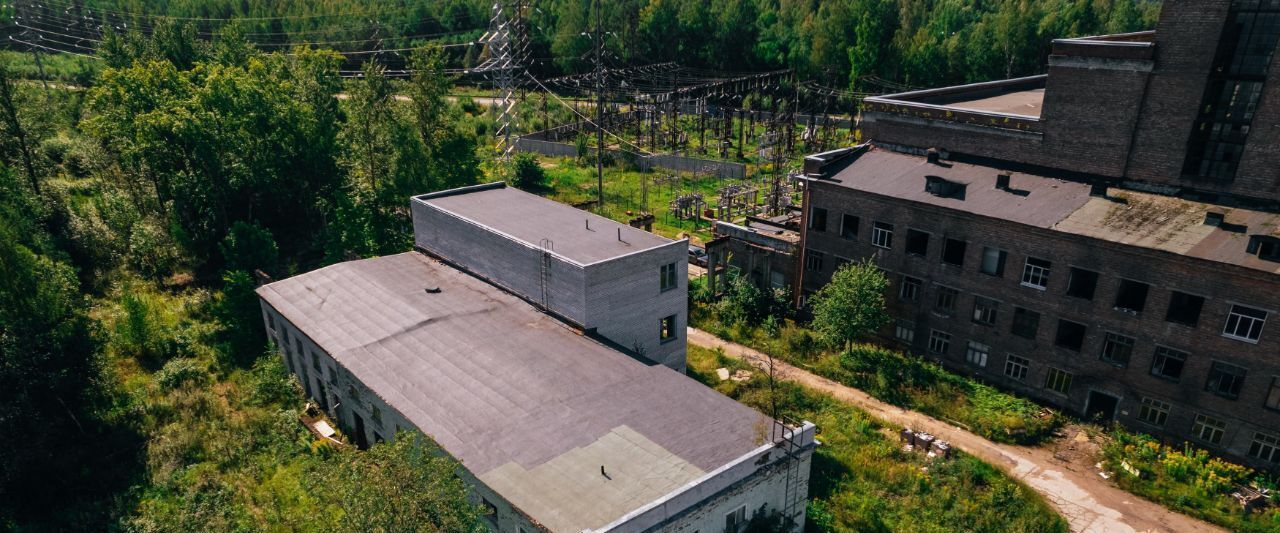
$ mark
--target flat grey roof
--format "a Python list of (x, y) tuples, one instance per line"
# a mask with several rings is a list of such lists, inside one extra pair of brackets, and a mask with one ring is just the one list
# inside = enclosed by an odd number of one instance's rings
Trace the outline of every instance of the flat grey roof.
[(987, 112), (1001, 114), (1008, 114), (1040, 117), (1044, 94), (1044, 88), (1039, 88), (1010, 92), (989, 96), (975, 96), (971, 98), (962, 97), (951, 100), (942, 105), (952, 108)]
[(965, 111), (1017, 117), (1036, 120), (1041, 117), (1047, 79), (1046, 74), (1029, 77), (919, 90), (869, 97), (867, 101), (909, 107), (926, 107), (938, 110)]
[[(931, 164), (926, 157), (897, 152), (872, 145), (847, 166), (828, 179), (817, 181), (875, 194), (923, 203), (1052, 230), (1215, 261), (1280, 274), (1280, 263), (1264, 260), (1247, 252), (1248, 235), (1280, 236), (1280, 214), (1237, 208), (1226, 209), (1226, 223), (1219, 227), (1202, 224), (1207, 211), (1218, 208), (1213, 205), (1166, 196), (1108, 187), (1106, 196), (1091, 196), (1088, 184), (987, 166), (953, 161)], [(926, 176), (935, 176), (966, 185), (964, 199), (937, 196), (925, 191)], [(996, 177), (1003, 172), (1011, 175), (1009, 191), (994, 188)]]
[[(416, 252), (337, 264), (260, 287), (258, 294), (375, 393), (435, 441), (482, 481), (534, 520), (555, 531), (577, 531), (603, 526), (764, 445), (771, 422), (759, 413), (664, 366), (649, 366), (584, 336), (501, 289)], [(611, 478), (600, 476), (601, 465)]]
[(588, 264), (675, 242), (659, 236), (604, 217), (513, 188), (496, 184), (461, 189), (416, 197), (416, 200), (497, 231), (534, 247), (540, 247), (544, 239), (549, 239), (556, 254), (581, 264)]

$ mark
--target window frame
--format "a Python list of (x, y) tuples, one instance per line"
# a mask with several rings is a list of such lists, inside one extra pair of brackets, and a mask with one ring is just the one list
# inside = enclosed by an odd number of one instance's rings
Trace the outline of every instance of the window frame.
[[(1218, 360), (1212, 360), (1206, 378), (1204, 390), (1220, 397), (1232, 400), (1238, 400), (1243, 387), (1243, 383), (1247, 377), (1248, 368)], [(1227, 385), (1224, 387), (1224, 380)], [(1229, 380), (1223, 378), (1230, 378)]]
[[(1131, 360), (1137, 344), (1137, 338), (1110, 331), (1105, 331), (1104, 338), (1100, 353), (1100, 360), (1121, 368), (1127, 368)], [(1116, 356), (1114, 350), (1109, 350), (1113, 345), (1124, 349), (1123, 359)]]
[[(1166, 310), (1165, 322), (1176, 324), (1192, 328), (1197, 327), (1204, 311), (1204, 305), (1207, 301), (1206, 297), (1175, 290), (1170, 290), (1170, 296), (1169, 303)], [(1198, 304), (1195, 309), (1194, 314), (1194, 318), (1189, 321), (1180, 320), (1175, 318), (1175, 306), (1180, 298), (1180, 294), (1183, 299), (1198, 299)]]
[(679, 288), (678, 273), (675, 262), (671, 263), (660, 265), (660, 293), (664, 293), (668, 291)]
[(809, 249), (805, 255), (805, 271), (810, 272), (816, 272), (820, 273), (824, 271), (825, 252)]
[[(907, 255), (918, 257), (927, 257), (929, 245), (932, 235), (931, 233), (908, 227), (907, 229), (904, 250)], [(923, 251), (913, 251), (914, 239), (923, 236)]]
[(1027, 358), (1015, 355), (1010, 353), (1006, 355), (1006, 361), (1004, 369), (1004, 376), (1017, 380), (1024, 383), (1029, 373), (1030, 365), (1031, 361)]
[(1044, 388), (1052, 392), (1064, 395), (1069, 395), (1074, 376), (1073, 374), (1062, 369), (1050, 366), (1045, 378)]
[[(1139, 421), (1154, 427), (1164, 427), (1172, 410), (1172, 404), (1149, 396), (1145, 396), (1140, 399), (1139, 405), (1139, 409), (1137, 417)], [(1151, 417), (1159, 420), (1150, 420), (1148, 415), (1155, 415)]]
[[(935, 295), (933, 309), (940, 314), (947, 316), (954, 314), (960, 293), (958, 289), (943, 285), (935, 285)], [(944, 297), (949, 300), (949, 305), (945, 306), (942, 305)]]
[[(950, 345), (952, 337), (950, 333), (935, 329), (931, 329), (929, 338), (928, 351), (931, 354), (943, 356), (949, 356)], [(935, 349), (935, 341), (942, 346), (941, 350)]]
[[(1280, 463), (1280, 436), (1255, 431), (1248, 452), (1249, 456), (1271, 463)], [(1269, 448), (1269, 452), (1264, 451)], [(1268, 456), (1264, 457), (1264, 453)]]
[(966, 345), (965, 361), (968, 363), (977, 367), (986, 368), (991, 350), (989, 345), (969, 340)]
[[(1101, 276), (1099, 272), (1073, 266), (1069, 266), (1067, 287), (1064, 295), (1088, 301), (1093, 301), (1097, 294), (1097, 286)], [(1088, 290), (1088, 294), (1077, 294), (1078, 287), (1075, 283), (1077, 280), (1077, 274), (1087, 274), (1092, 276), (1091, 285)]]
[[(1038, 257), (1028, 256), (1024, 263), (1024, 269), (1020, 281), (1021, 286), (1043, 291), (1047, 290), (1048, 284), (1052, 270), (1052, 262)], [(1032, 264), (1033, 261), (1044, 263), (1044, 266), (1036, 264)]]
[[(1113, 309), (1126, 313), (1136, 315), (1144, 312), (1150, 295), (1151, 284), (1127, 278), (1120, 278), (1117, 284), (1115, 297), (1113, 303)], [(1136, 300), (1123, 302), (1125, 304), (1134, 304), (1134, 306), (1122, 305), (1121, 299), (1133, 298)], [(1140, 302), (1137, 295), (1140, 291)]]
[[(919, 303), (920, 295), (923, 290), (923, 279), (905, 275), (900, 278), (898, 296), (900, 301), (911, 303)], [(909, 297), (907, 294), (909, 287), (911, 294)]]
[[(1170, 347), (1161, 345), (1157, 345), (1153, 353), (1152, 362), (1149, 372), (1150, 375), (1157, 378), (1175, 383), (1180, 383), (1186, 369), (1186, 363), (1190, 356), (1190, 353)], [(1164, 371), (1168, 360), (1176, 360), (1178, 363), (1178, 376), (1170, 376), (1162, 372)], [(1157, 367), (1161, 368), (1161, 373), (1156, 372)]]
[(916, 327), (915, 322), (901, 319), (895, 321), (895, 338), (900, 341), (910, 344), (914, 344), (915, 329)]
[(1276, 411), (1280, 411), (1280, 376), (1273, 376), (1269, 387), (1267, 393), (1264, 397), (1264, 408)]
[(974, 299), (973, 311), (971, 315), (971, 319), (974, 323), (986, 326), (995, 326), (998, 321), (1000, 301), (975, 294)]
[[(811, 206), (810, 209), (808, 224), (808, 229), (821, 232), (825, 232), (826, 230), (829, 212), (826, 208)], [(822, 215), (819, 217), (819, 212)], [(819, 225), (819, 218), (821, 223)]]
[(884, 249), (892, 249), (893, 234), (895, 227), (893, 224), (880, 221), (873, 221), (871, 237), (871, 242), (872, 246)]
[[(1259, 342), (1267, 320), (1271, 313), (1265, 310), (1231, 302), (1221, 336), (1226, 338), (1254, 344)], [(1242, 320), (1250, 320), (1244, 337), (1236, 334), (1241, 328)], [(1237, 308), (1249, 311), (1255, 311), (1262, 314), (1261, 318), (1237, 312)], [(1254, 333), (1254, 322), (1258, 323)], [(1252, 331), (1256, 336), (1250, 337)]]
[[(1008, 254), (1007, 251), (997, 248), (988, 247), (984, 246), (982, 258), (980, 262), (978, 271), (983, 274), (995, 277), (1003, 277)], [(994, 273), (986, 270), (988, 257), (988, 252), (995, 252), (995, 260), (996, 264)]]
[[(1219, 445), (1225, 435), (1226, 425), (1225, 421), (1212, 417), (1202, 413), (1197, 413), (1194, 419), (1191, 433), (1194, 438), (1203, 442), (1215, 445)], [(1213, 438), (1205, 437), (1205, 429), (1210, 430), (1210, 435), (1217, 435)]]

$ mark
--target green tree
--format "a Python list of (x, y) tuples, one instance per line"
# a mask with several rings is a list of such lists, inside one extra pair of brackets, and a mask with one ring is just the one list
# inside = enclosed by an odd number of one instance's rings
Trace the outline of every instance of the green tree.
[(512, 163), (512, 185), (525, 190), (534, 191), (544, 188), (547, 184), (547, 175), (540, 165), (537, 157), (530, 153), (521, 153), (516, 155)]
[(47, 117), (38, 117), (23, 92), (15, 82), (13, 74), (6, 62), (0, 62), (0, 156), (5, 161), (21, 168), (28, 180), (29, 185), (34, 192), (40, 193), (41, 189), (37, 147), (41, 139), (47, 132)]
[(833, 276), (831, 282), (818, 291), (811, 299), (813, 312), (813, 328), (829, 342), (848, 349), (857, 338), (880, 329), (890, 323), (891, 319), (885, 309), (885, 292), (889, 283), (884, 275), (869, 259), (859, 263), (850, 263), (837, 270)]

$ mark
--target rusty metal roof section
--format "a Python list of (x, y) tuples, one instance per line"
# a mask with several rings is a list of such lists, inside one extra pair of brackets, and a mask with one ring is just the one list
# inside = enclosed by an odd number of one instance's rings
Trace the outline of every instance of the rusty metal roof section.
[[(954, 161), (929, 162), (927, 157), (894, 151), (873, 145), (846, 168), (827, 179), (817, 180), (869, 193), (933, 205), (1002, 220), (1274, 273), (1280, 273), (1280, 263), (1262, 259), (1247, 251), (1250, 235), (1280, 235), (1280, 214), (1246, 209), (1226, 208), (1178, 198), (1111, 187), (1094, 189), (1088, 184), (991, 166)], [(962, 195), (940, 196), (926, 190), (927, 183), (938, 179), (964, 186)], [(1225, 220), (1219, 225), (1204, 224), (1206, 213), (1211, 210), (1225, 212)], [(997, 188), (998, 175), (1009, 175), (1008, 188)]]
[(449, 213), (508, 236), (531, 247), (540, 248), (543, 241), (549, 239), (554, 245), (554, 253), (579, 264), (589, 264), (668, 244), (673, 241), (598, 215), (528, 193), (499, 183), (495, 183), (415, 197), (415, 201), (421, 201)]
[(580, 334), (513, 295), (417, 252), (337, 264), (261, 287), (258, 295), (310, 337), (366, 386), (434, 440), (481, 480), (533, 519), (555, 531), (576, 531), (603, 526), (751, 452), (766, 441), (770, 419), (662, 365), (649, 366)]

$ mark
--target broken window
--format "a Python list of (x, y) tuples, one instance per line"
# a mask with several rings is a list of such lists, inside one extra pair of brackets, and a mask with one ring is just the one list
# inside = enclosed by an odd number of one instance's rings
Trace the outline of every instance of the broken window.
[(737, 533), (745, 529), (747, 524), (746, 511), (746, 506), (743, 505), (725, 515), (725, 533)]
[(843, 214), (841, 221), (841, 229), (840, 233), (842, 238), (852, 240), (856, 239), (859, 229), (859, 218), (855, 216), (847, 214)]
[(1268, 316), (1268, 312), (1240, 305), (1233, 305), (1229, 314), (1223, 332), (1223, 336), (1233, 339), (1256, 343), (1259, 339), (1263, 327)]
[(825, 254), (822, 252), (812, 250), (808, 250), (805, 256), (805, 267), (806, 271), (815, 272), (820, 272), (823, 270)]
[(678, 287), (678, 277), (676, 263), (671, 263), (660, 266), (660, 290), (664, 292)]
[(1042, 290), (1046, 288), (1050, 273), (1051, 264), (1049, 261), (1032, 257), (1028, 257), (1025, 262), (1021, 285)]
[(665, 342), (673, 340), (677, 337), (677, 331), (676, 316), (672, 315), (661, 319), (660, 328), (660, 341)]
[(979, 296), (975, 296), (975, 300), (972, 318), (974, 322), (987, 325), (994, 325), (996, 322), (999, 303), (995, 300)]
[(1192, 431), (1193, 435), (1202, 440), (1214, 444), (1219, 444), (1225, 432), (1226, 422), (1202, 414), (1196, 416)]
[(1047, 373), (1045, 384), (1045, 388), (1063, 394), (1068, 394), (1070, 389), (1073, 376), (1071, 373), (1055, 368), (1050, 368)]
[(959, 291), (950, 287), (938, 286), (936, 290), (935, 306), (935, 310), (944, 315), (949, 315), (954, 312), (956, 301), (958, 297)]
[(1185, 352), (1162, 346), (1158, 346), (1155, 351), (1151, 371), (1151, 375), (1176, 382), (1180, 380), (1185, 364), (1185, 362), (1189, 355)]
[(1030, 363), (1028, 359), (1014, 355), (1008, 354), (1004, 371), (1005, 375), (1016, 380), (1022, 381), (1027, 377)]
[(878, 221), (873, 223), (872, 238), (872, 243), (874, 246), (888, 249), (892, 247), (892, 241), (894, 225)]
[(942, 256), (943, 263), (958, 266), (963, 266), (967, 243), (963, 241), (949, 238), (944, 241)]
[(1126, 367), (1131, 357), (1136, 341), (1134, 338), (1109, 332), (1105, 336), (1101, 357), (1102, 360), (1121, 367)]
[(1156, 426), (1164, 426), (1171, 408), (1171, 404), (1149, 397), (1144, 397), (1141, 402), (1138, 418), (1144, 422)]
[(1099, 273), (1072, 267), (1069, 272), (1068, 287), (1066, 293), (1069, 296), (1089, 300), (1093, 299), (1099, 277)]
[(986, 247), (983, 248), (983, 258), (980, 267), (980, 272), (985, 274), (999, 277), (1003, 275), (1007, 253), (1002, 250)]
[(987, 344), (978, 343), (974, 341), (969, 341), (967, 346), (966, 355), (966, 361), (969, 363), (979, 367), (986, 367), (990, 348)]
[(906, 251), (909, 255), (926, 256), (927, 253), (930, 235), (924, 232), (912, 229), (907, 229)]
[(1114, 307), (1118, 310), (1126, 311), (1134, 313), (1139, 313), (1144, 310), (1149, 288), (1149, 284), (1125, 279), (1121, 279), (1115, 300)]
[(1206, 383), (1205, 390), (1225, 398), (1234, 399), (1238, 398), (1247, 370), (1238, 366), (1218, 361), (1214, 361), (1211, 366), (1208, 379)]
[(903, 276), (899, 293), (900, 299), (906, 302), (917, 302), (921, 288), (922, 280), (907, 276)]
[(1177, 323), (1193, 327), (1197, 325), (1206, 298), (1176, 291), (1172, 291), (1170, 301), (1166, 315), (1166, 321)]
[(813, 207), (810, 212), (809, 228), (816, 231), (826, 231), (827, 219), (827, 210), (823, 208)]
[(1055, 345), (1075, 351), (1080, 351), (1083, 345), (1087, 329), (1085, 325), (1062, 319), (1059, 320), (1057, 333), (1055, 337)]
[(1011, 331), (1014, 335), (1029, 339), (1035, 339), (1038, 330), (1038, 326), (1040, 319), (1040, 313), (1019, 307), (1014, 309), (1013, 322)]
[(951, 335), (937, 330), (932, 330), (930, 336), (928, 349), (930, 353), (938, 355), (947, 355), (949, 350)]

